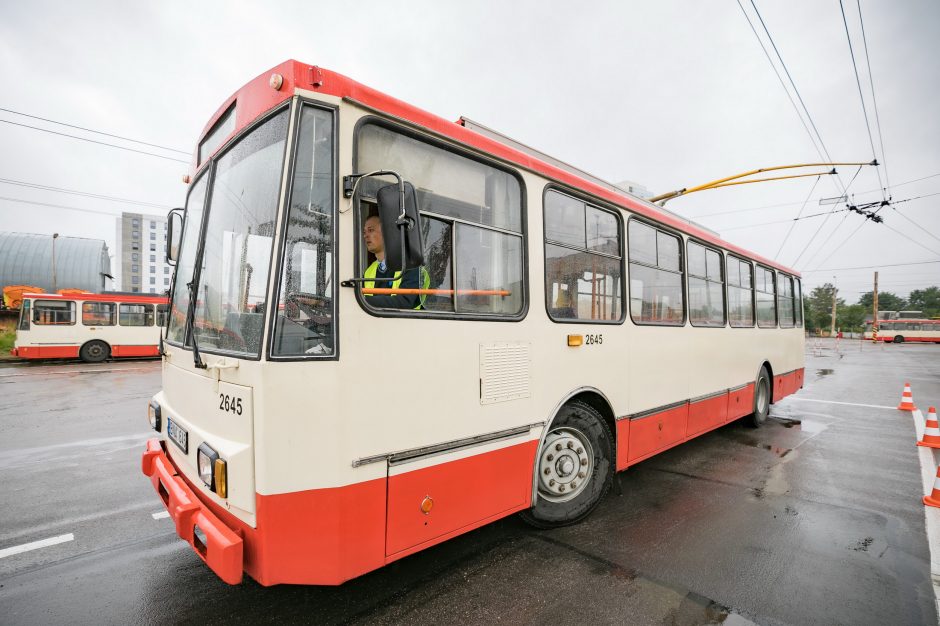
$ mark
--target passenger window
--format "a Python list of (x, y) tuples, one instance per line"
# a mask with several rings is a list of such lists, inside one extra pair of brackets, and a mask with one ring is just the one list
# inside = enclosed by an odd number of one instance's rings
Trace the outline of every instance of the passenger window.
[(732, 327), (754, 327), (754, 287), (751, 263), (729, 255), (727, 259), (728, 285), (728, 300), (729, 322)]
[(122, 326), (153, 326), (154, 322), (154, 318), (153, 305), (147, 304), (119, 304), (119, 324)]
[(169, 305), (167, 304), (158, 304), (156, 307), (156, 325), (160, 327), (165, 327), (167, 321)]
[(623, 316), (622, 250), (619, 221), (617, 215), (555, 191), (547, 191), (544, 198), (545, 242), (545, 272), (547, 307), (550, 318), (557, 320), (607, 321), (620, 322)]
[(775, 304), (776, 296), (776, 289), (775, 276), (773, 271), (767, 268), (761, 266), (757, 266), (756, 271), (756, 296), (757, 318), (758, 327), (776, 327), (776, 308)]
[(679, 238), (632, 218), (629, 224), (630, 311), (634, 323), (642, 324), (684, 325), (684, 308)]
[(783, 274), (779, 274), (779, 286), (777, 302), (778, 303), (779, 323), (781, 328), (793, 328), (795, 323), (794, 314), (795, 309), (793, 295), (792, 278)]
[(113, 326), (115, 323), (115, 304), (103, 302), (84, 302), (82, 305), (82, 324), (88, 326)]
[(798, 278), (794, 278), (794, 295), (795, 317), (795, 324), (798, 328), (803, 326), (803, 309), (801, 289), (801, 280)]
[(36, 300), (33, 307), (33, 323), (40, 325), (70, 325), (75, 324), (75, 302), (71, 301)]
[[(427, 291), (420, 307), (423, 311), (478, 315), (516, 316), (522, 313), (524, 305), (523, 238), (522, 194), (519, 181), (510, 173), (375, 124), (367, 124), (359, 130), (357, 171), (394, 170), (415, 187), (425, 249), (425, 261), (418, 288)], [(377, 188), (395, 181), (391, 178), (373, 178), (361, 180), (359, 191), (361, 206), (359, 231), (374, 204)], [(360, 247), (360, 273), (370, 266), (376, 258)], [(399, 310), (409, 310), (412, 306), (401, 306)], [(372, 295), (363, 299), (368, 304)]]
[(689, 313), (690, 323), (694, 326), (725, 326), (724, 283), (721, 267), (721, 257), (719, 252), (691, 241), (688, 244), (688, 281)]

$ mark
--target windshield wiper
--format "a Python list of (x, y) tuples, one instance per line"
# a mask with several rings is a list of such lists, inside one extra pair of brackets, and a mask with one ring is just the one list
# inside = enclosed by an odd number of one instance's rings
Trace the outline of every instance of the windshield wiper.
[(194, 325), (196, 298), (195, 289), (198, 279), (198, 272), (194, 272), (193, 278), (187, 285), (189, 296), (189, 305), (187, 311), (186, 325), (184, 331), (184, 337), (190, 337), (192, 341), (193, 349), (194, 366), (199, 369), (207, 369), (206, 365), (201, 358), (198, 346), (198, 341), (194, 331)]

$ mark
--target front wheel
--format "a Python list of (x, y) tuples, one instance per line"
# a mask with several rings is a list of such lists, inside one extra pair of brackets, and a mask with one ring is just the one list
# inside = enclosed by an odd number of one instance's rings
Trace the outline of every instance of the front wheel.
[(893, 343), (903, 343), (904, 341), (904, 337), (899, 335), (897, 336), (895, 336), (893, 340)]
[(79, 355), (82, 361), (93, 363), (103, 362), (110, 354), (110, 348), (105, 342), (98, 340), (93, 340), (83, 345), (80, 351)]
[(770, 397), (770, 378), (766, 368), (762, 367), (755, 382), (754, 399), (754, 411), (750, 418), (749, 423), (752, 427), (757, 428), (763, 425), (769, 415)]
[(610, 489), (613, 473), (613, 448), (611, 434), (601, 415), (591, 406), (575, 400), (562, 407), (552, 424), (536, 463), (537, 499), (532, 508), (520, 514), (524, 521), (538, 528), (553, 528), (576, 523), (585, 517), (595, 508)]

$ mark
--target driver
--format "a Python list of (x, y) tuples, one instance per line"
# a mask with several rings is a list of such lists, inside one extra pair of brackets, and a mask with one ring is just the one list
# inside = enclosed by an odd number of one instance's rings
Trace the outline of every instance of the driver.
[[(369, 279), (363, 283), (364, 288), (392, 288), (415, 289), (419, 288), (419, 274), (425, 277), (423, 288), (428, 288), (429, 277), (424, 268), (412, 268), (405, 271), (404, 275), (399, 271), (393, 271), (386, 265), (385, 250), (380, 218), (376, 215), (371, 215), (366, 219), (363, 229), (363, 237), (367, 250), (374, 255), (376, 260), (368, 266), (364, 273), (364, 278)], [(380, 295), (364, 294), (368, 298), (369, 305), (379, 308), (408, 309), (421, 309), (425, 296), (409, 294)]]

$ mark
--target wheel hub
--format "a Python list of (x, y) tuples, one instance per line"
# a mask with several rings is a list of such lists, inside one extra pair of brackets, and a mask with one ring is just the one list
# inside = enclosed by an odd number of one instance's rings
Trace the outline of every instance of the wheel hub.
[(542, 497), (554, 501), (566, 501), (577, 497), (585, 488), (593, 472), (594, 466), (593, 450), (586, 436), (577, 430), (568, 428), (560, 428), (552, 431), (547, 435), (539, 461), (539, 491)]

